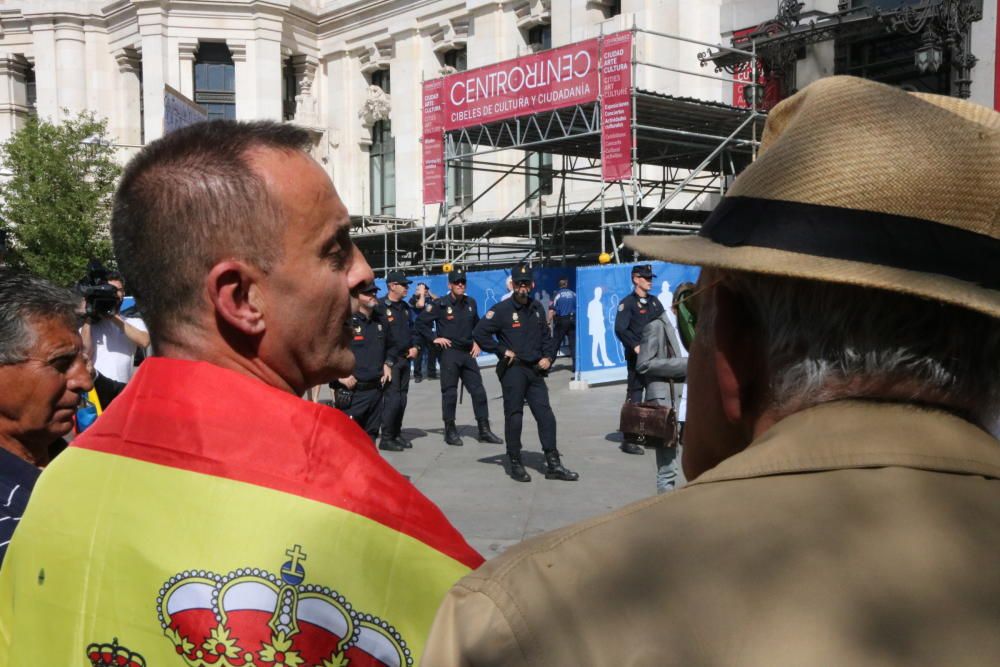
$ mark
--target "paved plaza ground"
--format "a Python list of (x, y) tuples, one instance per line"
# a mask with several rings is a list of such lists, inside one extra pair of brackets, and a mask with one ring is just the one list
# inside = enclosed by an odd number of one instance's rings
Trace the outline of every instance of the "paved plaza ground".
[[(570, 391), (567, 386), (572, 376), (566, 360), (560, 360), (549, 378), (550, 399), (558, 422), (558, 444), (565, 465), (582, 476), (576, 483), (544, 479), (544, 462), (534, 421), (525, 405), (522, 459), (533, 479), (530, 483), (516, 483), (507, 476), (504, 467), (505, 446), (481, 444), (475, 439), (476, 425), (468, 393), (458, 408), (457, 422), (466, 445), (456, 448), (443, 443), (439, 381), (425, 379), (421, 384), (411, 382), (403, 435), (413, 441), (413, 448), (402, 452), (381, 452), (386, 459), (438, 505), (477, 550), (487, 558), (496, 556), (509, 546), (537, 534), (622, 507), (627, 504), (655, 494), (655, 464), (652, 450), (640, 457), (619, 452), (618, 418), (625, 391), (624, 384), (590, 388), (585, 391)], [(503, 438), (502, 398), (494, 368), (483, 368), (482, 374), (488, 395), (492, 429)]]

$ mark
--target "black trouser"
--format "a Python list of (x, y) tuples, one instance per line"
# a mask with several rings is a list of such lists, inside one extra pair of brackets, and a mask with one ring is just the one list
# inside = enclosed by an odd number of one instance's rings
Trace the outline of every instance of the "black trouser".
[(564, 337), (568, 338), (568, 343), (572, 362), (575, 369), (576, 351), (575, 316), (555, 316), (553, 319), (553, 337), (556, 342), (557, 349), (561, 347), (562, 343)]
[(442, 414), (445, 422), (454, 421), (455, 417), (458, 397), (458, 382), (460, 377), (471, 397), (475, 416), (478, 422), (489, 418), (486, 392), (483, 386), (480, 370), (475, 358), (470, 355), (469, 351), (462, 351), (450, 348), (446, 348), (440, 351), (440, 378), (442, 397)]
[(625, 353), (627, 368), (627, 390), (626, 401), (634, 403), (640, 403), (643, 399), (644, 384), (641, 375), (636, 371), (637, 356), (633, 350), (626, 349)]
[(423, 365), (425, 361), (427, 366), (426, 375), (433, 378), (437, 376), (436, 366), (438, 359), (438, 351), (437, 346), (432, 343), (430, 344), (421, 344), (418, 348), (418, 354), (414, 361), (414, 376), (420, 378), (424, 376)]
[(124, 389), (126, 384), (108, 378), (98, 373), (94, 381), (94, 386), (101, 404), (102, 410), (107, 408), (110, 404)]
[(373, 441), (377, 439), (382, 421), (383, 409), (383, 391), (379, 388), (374, 388), (354, 391), (350, 407), (343, 412), (361, 426)]
[(392, 380), (386, 387), (384, 393), (383, 426), (382, 430), (383, 436), (393, 438), (399, 436), (407, 403), (408, 389), (410, 374), (410, 360), (405, 358), (398, 361), (392, 368)]
[(506, 372), (501, 382), (503, 393), (505, 438), (508, 454), (517, 455), (521, 452), (521, 438), (524, 406), (525, 398), (537, 424), (539, 438), (544, 451), (556, 451), (556, 420), (550, 405), (547, 388), (544, 378), (531, 367), (516, 362)]

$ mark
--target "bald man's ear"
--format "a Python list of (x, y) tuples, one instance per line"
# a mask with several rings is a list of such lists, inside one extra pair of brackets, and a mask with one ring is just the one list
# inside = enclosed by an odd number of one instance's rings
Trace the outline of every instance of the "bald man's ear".
[(236, 260), (225, 260), (213, 266), (206, 278), (206, 287), (217, 316), (239, 332), (249, 336), (255, 336), (263, 333), (266, 328), (263, 303), (260, 290), (260, 282), (264, 274), (257, 268)]
[(724, 412), (727, 419), (735, 424), (749, 425), (757, 416), (764, 399), (765, 383), (765, 367), (762, 338), (751, 314), (740, 296), (721, 283), (714, 287), (715, 313), (713, 336), (715, 341), (715, 370)]

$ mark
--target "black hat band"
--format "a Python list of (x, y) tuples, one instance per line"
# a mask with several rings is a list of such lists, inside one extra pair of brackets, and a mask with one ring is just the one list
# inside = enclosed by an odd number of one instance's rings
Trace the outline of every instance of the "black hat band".
[(727, 247), (753, 246), (942, 275), (977, 284), (989, 289), (1000, 289), (1000, 240), (981, 234), (922, 219), (876, 212), (804, 203), (736, 196), (723, 198), (702, 227), (700, 235)]

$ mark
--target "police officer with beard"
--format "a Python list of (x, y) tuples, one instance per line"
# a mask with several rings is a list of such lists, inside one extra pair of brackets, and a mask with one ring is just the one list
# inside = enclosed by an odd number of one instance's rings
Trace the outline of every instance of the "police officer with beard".
[(464, 445), (455, 424), (459, 378), (469, 391), (478, 425), (478, 440), (485, 443), (502, 444), (502, 440), (491, 431), (486, 394), (476, 359), (481, 349), (473, 340), (473, 330), (479, 321), (476, 301), (466, 295), (467, 278), (464, 269), (455, 269), (449, 273), (449, 293), (427, 304), (417, 320), (418, 331), (426, 342), (437, 346), (440, 351), (440, 378), (442, 397), (442, 409), (445, 428), (444, 438), (447, 445), (458, 446)]
[(497, 369), (503, 391), (505, 422), (505, 434), (511, 478), (520, 482), (529, 482), (531, 478), (523, 466), (520, 455), (522, 423), (525, 398), (535, 419), (546, 462), (545, 478), (574, 482), (580, 476), (562, 466), (556, 444), (556, 421), (550, 405), (545, 379), (556, 355), (556, 343), (549, 331), (545, 311), (541, 303), (530, 296), (534, 286), (530, 268), (520, 265), (512, 273), (514, 290), (512, 298), (502, 301), (488, 311), (475, 328), (474, 338), (483, 350), (497, 354), (499, 360)]
[[(355, 356), (355, 366), (353, 374), (329, 384), (335, 392), (335, 406), (360, 425), (374, 442), (378, 436), (383, 414), (383, 388), (391, 381), (392, 368), (386, 361), (388, 332), (384, 318), (376, 311), (377, 299), (377, 287), (373, 284), (361, 289), (358, 297), (359, 311), (352, 316), (352, 350)], [(400, 447), (394, 447), (393, 451), (401, 451)]]
[[(633, 266), (631, 273), (634, 290), (620, 302), (615, 320), (615, 333), (624, 348), (627, 368), (627, 401), (633, 403), (641, 402), (643, 395), (643, 381), (636, 369), (637, 360), (643, 330), (648, 323), (658, 318), (665, 311), (662, 303), (649, 291), (652, 287), (652, 279), (656, 277), (650, 264), (642, 264)], [(619, 447), (624, 453), (642, 455), (645, 450), (637, 443), (627, 440)]]

